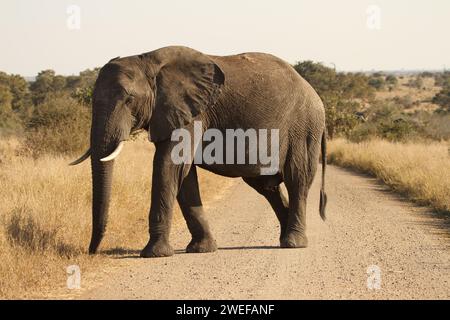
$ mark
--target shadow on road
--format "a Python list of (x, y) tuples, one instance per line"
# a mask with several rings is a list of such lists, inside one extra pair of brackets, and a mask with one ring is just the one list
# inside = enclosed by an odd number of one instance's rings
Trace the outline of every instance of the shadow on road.
[[(110, 256), (115, 259), (139, 259), (141, 250), (132, 249), (128, 248), (117, 247), (101, 251), (100, 253), (105, 255)], [(219, 251), (240, 250), (261, 250), (278, 249), (282, 249), (278, 246), (235, 246), (233, 247), (221, 247), (218, 249)], [(176, 249), (174, 254), (186, 254), (185, 249)]]
[(128, 248), (117, 247), (115, 248), (107, 249), (100, 252), (100, 254), (102, 254), (110, 256), (118, 256), (113, 258), (124, 258), (128, 256), (138, 258), (141, 250), (132, 249)]
[(278, 246), (237, 246), (233, 247), (220, 247), (219, 250), (259, 250), (276, 249), (280, 249), (280, 247)]

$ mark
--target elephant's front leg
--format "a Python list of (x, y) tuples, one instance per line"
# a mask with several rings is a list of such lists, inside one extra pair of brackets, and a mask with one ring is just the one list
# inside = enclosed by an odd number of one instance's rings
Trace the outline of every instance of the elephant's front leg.
[(210, 231), (208, 223), (205, 217), (200, 195), (196, 167), (192, 166), (188, 174), (184, 179), (177, 198), (181, 209), (189, 230), (192, 236), (192, 239), (186, 248), (186, 252), (191, 253), (199, 253), (212, 252), (217, 250), (217, 245)]
[(178, 191), (187, 170), (189, 170), (189, 166), (185, 165), (178, 165), (174, 164), (170, 157), (170, 144), (165, 144), (157, 145), (153, 162), (152, 186), (151, 197), (151, 204), (149, 216), (149, 227), (150, 239), (148, 243), (141, 253), (141, 257), (164, 257), (173, 255), (174, 251), (169, 242), (169, 238), (173, 213), (173, 208)]

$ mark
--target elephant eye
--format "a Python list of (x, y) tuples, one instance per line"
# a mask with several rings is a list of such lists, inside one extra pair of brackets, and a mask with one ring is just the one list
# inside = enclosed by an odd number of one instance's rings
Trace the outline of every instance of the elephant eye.
[(132, 96), (128, 96), (125, 101), (126, 106), (127, 105), (129, 105), (134, 101), (134, 97)]

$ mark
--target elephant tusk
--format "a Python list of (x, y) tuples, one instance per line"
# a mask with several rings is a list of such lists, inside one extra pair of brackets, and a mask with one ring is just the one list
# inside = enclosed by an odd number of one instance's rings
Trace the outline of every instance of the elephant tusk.
[(113, 160), (119, 155), (124, 145), (124, 141), (121, 141), (115, 150), (108, 156), (101, 159), (100, 160), (100, 161), (105, 162)]
[(80, 158), (68, 164), (71, 166), (79, 164), (85, 160), (91, 155), (91, 152), (90, 147)]

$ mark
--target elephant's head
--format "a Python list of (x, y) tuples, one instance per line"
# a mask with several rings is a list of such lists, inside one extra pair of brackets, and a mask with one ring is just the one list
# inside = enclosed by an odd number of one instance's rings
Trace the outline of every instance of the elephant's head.
[(124, 144), (134, 130), (145, 129), (149, 131), (149, 139), (155, 143), (170, 139), (172, 131), (188, 124), (203, 111), (215, 103), (221, 87), (224, 83), (224, 75), (218, 66), (207, 56), (189, 48), (181, 47), (167, 47), (145, 54), (123, 58), (114, 58), (101, 69), (94, 89), (90, 148), (82, 157), (71, 164), (78, 164), (91, 156), (93, 194), (92, 211), (92, 236), (88, 253), (95, 253), (104, 235), (107, 220), (114, 158), (118, 156)]

